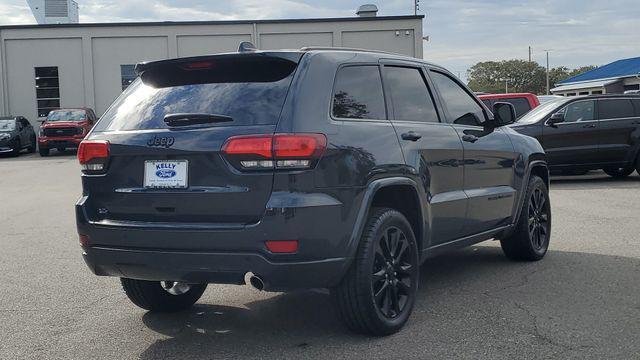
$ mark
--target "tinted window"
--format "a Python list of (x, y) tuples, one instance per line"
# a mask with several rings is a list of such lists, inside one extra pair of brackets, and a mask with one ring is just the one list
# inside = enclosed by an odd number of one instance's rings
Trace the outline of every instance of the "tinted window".
[(510, 103), (514, 106), (516, 113), (516, 117), (519, 118), (531, 110), (531, 108), (527, 99), (525, 98), (509, 98), (505, 99), (500, 99), (495, 101), (498, 102), (505, 102)]
[(386, 119), (386, 113), (380, 73), (378, 66), (353, 66), (340, 69), (337, 75), (333, 101), (333, 116), (340, 118), (365, 119)]
[(394, 119), (401, 120), (431, 122), (440, 122), (436, 111), (432, 96), (427, 86), (420, 70), (414, 68), (392, 67), (385, 67), (385, 80), (390, 91), (394, 109)]
[(600, 100), (598, 104), (599, 108), (599, 119), (610, 119), (621, 118), (634, 117), (635, 113), (633, 105), (630, 99), (607, 99), (603, 100)]
[(96, 126), (95, 131), (150, 129), (167, 128), (164, 118), (167, 114), (186, 113), (202, 113), (220, 115), (231, 117), (234, 121), (215, 124), (211, 126), (266, 125), (277, 124), (295, 69), (295, 63), (274, 63), (271, 59), (251, 58), (240, 60), (233, 58), (206, 62), (159, 65), (157, 69), (148, 70), (132, 83), (104, 114)]
[(564, 109), (565, 115), (565, 123), (576, 122), (594, 120), (594, 101), (578, 101), (570, 104)]
[(444, 104), (448, 111), (449, 118), (448, 121), (455, 124), (470, 125), (477, 126), (484, 120), (484, 112), (478, 103), (456, 82), (448, 76), (437, 72), (431, 72), (432, 78), (440, 94)]

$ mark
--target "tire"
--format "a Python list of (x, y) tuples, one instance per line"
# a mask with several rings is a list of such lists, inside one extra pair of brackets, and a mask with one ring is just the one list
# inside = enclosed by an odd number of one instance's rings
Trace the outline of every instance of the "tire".
[(500, 240), (501, 246), (504, 253), (510, 260), (525, 261), (537, 261), (542, 259), (545, 255), (548, 249), (551, 232), (551, 211), (549, 195), (547, 187), (544, 181), (538, 176), (532, 175), (528, 184), (524, 202), (516, 228), (513, 233), (509, 236)]
[(44, 157), (49, 156), (50, 150), (49, 148), (45, 148), (41, 147), (40, 146), (39, 151), (40, 156)]
[(22, 149), (21, 144), (19, 139), (17, 139), (14, 144), (14, 146), (11, 153), (14, 156), (19, 156)]
[(622, 178), (626, 177), (630, 175), (636, 170), (632, 167), (628, 168), (611, 168), (603, 169), (604, 172), (608, 175), (615, 178)]
[(37, 145), (37, 141), (35, 137), (33, 139), (32, 137), (32, 142), (31, 144), (28, 148), (28, 153), (34, 153), (36, 150)]
[[(400, 212), (389, 208), (372, 208), (366, 226), (361, 237), (356, 256), (350, 268), (338, 287), (332, 290), (340, 316), (348, 328), (357, 333), (378, 336), (388, 335), (398, 332), (404, 325), (412, 312), (417, 292), (419, 276), (418, 250), (416, 240), (410, 224)], [(389, 253), (387, 244), (395, 244), (396, 250)], [(393, 264), (388, 260), (393, 259)]]
[[(205, 291), (207, 284), (202, 284), (188, 285), (180, 283), (138, 280), (121, 278), (121, 282), (123, 290), (131, 301), (140, 308), (154, 312), (174, 312), (188, 309), (196, 303)], [(163, 287), (163, 284), (179, 284), (188, 286), (188, 289), (183, 289), (171, 293)]]

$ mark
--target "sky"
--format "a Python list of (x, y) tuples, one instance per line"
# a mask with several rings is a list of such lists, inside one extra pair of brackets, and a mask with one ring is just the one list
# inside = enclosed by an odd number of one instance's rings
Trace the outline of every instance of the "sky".
[[(640, 56), (640, 0), (521, 0), (420, 0), (420, 14), (424, 14), (424, 34), (431, 39), (424, 43), (424, 58), (444, 66), (464, 78), (468, 68), (480, 61), (528, 58), (528, 46), (532, 47), (534, 61), (546, 65), (545, 49), (550, 49), (550, 67), (565, 66), (573, 68), (585, 65), (602, 65), (618, 59)], [(375, 3), (380, 10), (379, 15), (413, 15), (413, 0), (184, 0), (111, 0), (76, 0), (80, 5), (80, 22), (94, 22), (267, 19), (355, 16), (355, 8), (364, 3)], [(25, 0), (0, 0), (0, 25), (13, 24), (33, 24), (35, 21)]]

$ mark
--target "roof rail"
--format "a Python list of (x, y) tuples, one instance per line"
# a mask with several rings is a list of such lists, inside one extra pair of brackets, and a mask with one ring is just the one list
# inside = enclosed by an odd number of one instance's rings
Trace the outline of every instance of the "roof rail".
[(403, 54), (383, 51), (377, 50), (373, 50), (357, 48), (337, 47), (304, 47), (299, 50), (302, 51), (311, 51), (318, 50), (349, 51), (366, 52), (384, 54), (393, 55), (397, 56), (410, 57)]

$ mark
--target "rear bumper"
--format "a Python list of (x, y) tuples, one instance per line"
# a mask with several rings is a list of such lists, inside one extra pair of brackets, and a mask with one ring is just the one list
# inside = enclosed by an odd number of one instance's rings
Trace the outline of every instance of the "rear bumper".
[(265, 289), (273, 291), (300, 288), (329, 287), (338, 284), (349, 263), (346, 258), (338, 258), (315, 261), (289, 262), (274, 262), (257, 253), (225, 253), (122, 249), (98, 247), (85, 247), (83, 255), (85, 262), (96, 275), (121, 277), (145, 280), (158, 281), (166, 280), (199, 283), (245, 284), (245, 273), (250, 272), (261, 277), (265, 283)]
[[(294, 201), (285, 204), (274, 195), (267, 206), (265, 215), (259, 223), (247, 225), (237, 224), (179, 224), (130, 222), (99, 220), (93, 212), (93, 207), (89, 196), (82, 197), (76, 205), (77, 232), (88, 237), (88, 243), (83, 248), (83, 257), (89, 267), (96, 275), (122, 277), (155, 281), (166, 280), (199, 283), (220, 283), (243, 284), (245, 275), (248, 271), (261, 277), (267, 290), (332, 287), (338, 285), (351, 263), (352, 247), (357, 245), (350, 241), (357, 208), (352, 212), (344, 210), (341, 202), (325, 194), (306, 194), (286, 193), (287, 201), (297, 197)], [(299, 240), (298, 252), (290, 254), (275, 254), (268, 251), (264, 243), (268, 240)]]

